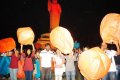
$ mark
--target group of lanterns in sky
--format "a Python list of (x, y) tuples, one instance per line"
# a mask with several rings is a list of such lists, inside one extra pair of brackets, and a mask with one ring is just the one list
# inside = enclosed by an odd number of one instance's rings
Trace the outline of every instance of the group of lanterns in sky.
[[(81, 55), (80, 53), (78, 64), (79, 62), (79, 68), (82, 74), (86, 79), (91, 80), (96, 80), (100, 79), (106, 75), (109, 69), (110, 65), (110, 60), (106, 54), (98, 47), (95, 47), (90, 49), (86, 51), (84, 51)], [(120, 15), (116, 13), (109, 13), (111, 14), (107, 14), (103, 19), (100, 26), (100, 34), (103, 41), (103, 42), (108, 43), (112, 43), (116, 44), (117, 48), (118, 49), (119, 49), (120, 39), (120, 21)], [(72, 37), (69, 31), (65, 28), (58, 26), (51, 31), (50, 36), (50, 40), (52, 45), (60, 50), (62, 53), (67, 54), (71, 53), (74, 47), (74, 42)], [(18, 28), (17, 32), (18, 42), (23, 45), (32, 45), (34, 40), (35, 35), (34, 34), (33, 30), (29, 27), (24, 27), (22, 28)], [(16, 48), (16, 44), (14, 39), (10, 37), (11, 38), (7, 38), (0, 40), (0, 51), (1, 53), (9, 51), (15, 48)]]

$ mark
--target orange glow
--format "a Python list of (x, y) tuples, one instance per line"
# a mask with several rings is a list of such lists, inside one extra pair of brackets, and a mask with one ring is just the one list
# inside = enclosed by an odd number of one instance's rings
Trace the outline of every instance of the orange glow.
[(50, 40), (52, 45), (60, 50), (62, 53), (67, 54), (72, 52), (74, 44), (73, 39), (69, 31), (66, 29), (62, 27), (57, 27), (51, 31), (50, 36)]
[(10, 37), (11, 38), (7, 38), (0, 40), (0, 52), (5, 52), (10, 51), (15, 48), (16, 48), (16, 44), (14, 39)]
[(29, 45), (33, 43), (35, 35), (34, 37), (34, 33), (33, 30), (29, 27), (25, 27), (23, 28), (18, 28), (17, 32), (18, 42), (21, 44), (25, 45)]
[(111, 62), (107, 55), (98, 47), (94, 47), (96, 48), (93, 48), (83, 52), (83, 53), (80, 54), (78, 64), (80, 71), (85, 78), (89, 80), (97, 80), (103, 78), (107, 73), (109, 69)]

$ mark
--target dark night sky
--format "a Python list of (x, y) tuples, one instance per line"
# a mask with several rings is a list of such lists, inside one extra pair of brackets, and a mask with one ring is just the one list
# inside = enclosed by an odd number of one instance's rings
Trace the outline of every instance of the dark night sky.
[[(60, 25), (68, 29), (71, 33), (74, 38), (74, 40), (76, 40), (80, 41), (81, 45), (84, 46), (95, 46), (101, 43), (101, 37), (100, 39), (99, 29), (100, 23), (103, 17), (108, 13), (113, 12), (120, 13), (120, 0), (59, 0), (60, 5), (61, 3), (62, 11)], [(0, 39), (8, 37), (14, 37), (17, 43), (17, 40), (16, 31), (18, 27), (29, 26), (31, 26), (35, 33), (36, 37), (35, 38), (35, 42), (39, 36), (40, 38), (40, 34), (47, 32), (49, 32), (49, 14), (47, 10), (47, 0), (4, 0), (0, 2), (1, 7), (0, 8)]]

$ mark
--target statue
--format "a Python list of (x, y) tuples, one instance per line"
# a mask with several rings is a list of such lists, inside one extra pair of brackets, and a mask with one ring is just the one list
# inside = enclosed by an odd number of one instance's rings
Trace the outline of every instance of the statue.
[(62, 13), (61, 7), (57, 0), (54, 0), (50, 1), (52, 0), (48, 0), (48, 9), (50, 16), (50, 30), (54, 29), (55, 27), (59, 26), (60, 19), (61, 11)]

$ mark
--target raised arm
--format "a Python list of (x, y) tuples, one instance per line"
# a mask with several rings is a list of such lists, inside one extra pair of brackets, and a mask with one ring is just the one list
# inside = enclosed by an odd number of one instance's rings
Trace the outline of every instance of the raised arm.
[(21, 43), (20, 52), (21, 56), (25, 57), (26, 56), (24, 52), (23, 51), (23, 45)]
[(117, 41), (113, 43), (115, 44), (117, 48), (117, 52), (116, 55), (120, 55), (119, 43)]
[(23, 53), (23, 45), (21, 43), (20, 52), (21, 53)]
[(33, 52), (35, 52), (35, 48), (33, 43), (32, 46)]

